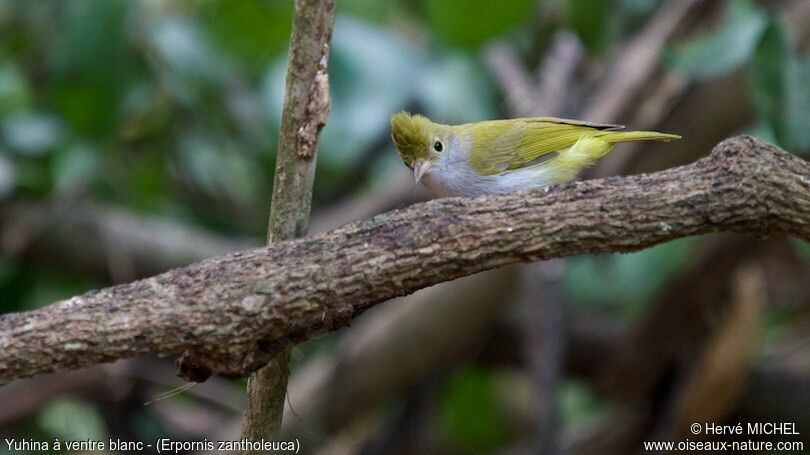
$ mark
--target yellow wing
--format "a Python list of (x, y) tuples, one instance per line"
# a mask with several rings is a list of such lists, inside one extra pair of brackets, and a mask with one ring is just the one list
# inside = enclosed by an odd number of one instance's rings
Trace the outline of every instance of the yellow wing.
[[(602, 132), (613, 131), (625, 128), (620, 125), (591, 123), (547, 117), (507, 120), (496, 120), (477, 123), (468, 131), (474, 131), (470, 162), (477, 171), (484, 175), (492, 175), (536, 165), (555, 157), (555, 153), (566, 149), (576, 143), (583, 135), (598, 136)], [(462, 125), (462, 127), (471, 127), (474, 125)]]

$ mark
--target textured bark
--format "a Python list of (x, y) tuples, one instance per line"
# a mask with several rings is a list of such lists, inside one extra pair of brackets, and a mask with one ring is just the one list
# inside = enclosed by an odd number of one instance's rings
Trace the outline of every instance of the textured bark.
[[(335, 14), (335, 0), (296, 0), (283, 107), (267, 239), (268, 244), (306, 235), (310, 215), (318, 138), (327, 118), (330, 107), (329, 82), (327, 68), (330, 44)], [(281, 426), (289, 370), (290, 346), (275, 355), (267, 366), (250, 375), (247, 387), (247, 399), (241, 437), (250, 440), (276, 440)], [(181, 374), (188, 378), (198, 375), (207, 376), (206, 369), (192, 352), (187, 352), (181, 365)], [(265, 452), (249, 450), (242, 454)]]
[(318, 136), (325, 123), (330, 104), (327, 64), (334, 17), (335, 0), (297, 0), (289, 53), (289, 64), (286, 76), (285, 98), (282, 116), (267, 243), (306, 235), (310, 212), (315, 165), (315, 154)]
[(287, 347), (321, 333), (344, 326), (356, 315), (378, 302), (448, 280), (513, 263), (589, 253), (634, 251), (676, 238), (724, 230), (759, 235), (785, 232), (810, 241), (810, 163), (751, 137), (740, 137), (721, 142), (709, 156), (690, 165), (651, 174), (578, 182), (527, 192), (479, 199), (447, 198), (419, 204), (305, 239), (282, 242), (263, 248), (225, 255), (139, 281), (78, 296), (35, 311), (0, 317), (0, 381), (145, 354), (171, 355), (187, 349), (202, 367), (225, 376), (239, 376), (258, 368)]

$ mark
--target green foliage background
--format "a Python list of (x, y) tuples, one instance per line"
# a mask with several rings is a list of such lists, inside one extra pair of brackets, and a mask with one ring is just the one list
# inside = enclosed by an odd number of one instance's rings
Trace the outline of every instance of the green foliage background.
[[(293, 2), (284, 0), (98, 0), (0, 0), (0, 198), (50, 200), (90, 199), (147, 215), (167, 217), (224, 234), (262, 239), (265, 234)], [(339, 0), (330, 66), (333, 107), (321, 141), (315, 197), (316, 210), (351, 192), (380, 190), (395, 173), (406, 172), (386, 138), (390, 113), (408, 107), (449, 123), (504, 116), (503, 97), (482, 60), (483, 48), (494, 40), (505, 40), (524, 50), (543, 45), (555, 30), (566, 27), (576, 31), (594, 61), (607, 63), (624, 40), (639, 28), (661, 2), (656, 0), (556, 0), (556, 17), (538, 17), (544, 2), (472, 0)], [(720, 23), (697, 36), (684, 38), (661, 56), (669, 71), (695, 81), (719, 77), (744, 67), (748, 69), (749, 97), (759, 119), (749, 129), (797, 154), (810, 150), (810, 56), (800, 50), (791, 29), (750, 0), (728, 0)], [(631, 255), (572, 258), (565, 276), (566, 295), (573, 303), (629, 318), (686, 262), (695, 240), (685, 240)], [(498, 419), (493, 396), (499, 376), (478, 366), (454, 374), (443, 395), (443, 436), (471, 450), (485, 450), (504, 441), (505, 428), (496, 422), (481, 427), (480, 419)], [(35, 308), (105, 283), (94, 277), (78, 276), (63, 268), (35, 266), (14, 257), (0, 257), (0, 312)], [(30, 433), (76, 439), (104, 432), (97, 410), (75, 399), (54, 403), (31, 423)], [(561, 397), (565, 414), (579, 420), (582, 407), (595, 407), (579, 385)], [(160, 432), (159, 424), (145, 412), (144, 435)], [(471, 397), (486, 397), (471, 405)]]

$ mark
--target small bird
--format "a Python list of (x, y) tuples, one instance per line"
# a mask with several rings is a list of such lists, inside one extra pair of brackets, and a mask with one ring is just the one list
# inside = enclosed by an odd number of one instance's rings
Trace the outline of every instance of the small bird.
[(668, 141), (680, 139), (678, 135), (647, 131), (622, 131), (622, 125), (592, 123), (548, 117), (494, 120), (456, 125), (438, 124), (421, 115), (415, 115), (402, 111), (391, 116), (391, 136), (405, 164), (412, 169), (415, 181), (422, 183), (439, 196), (464, 196), (473, 197), (548, 186), (573, 180), (579, 171), (606, 154), (619, 142), (647, 140)]

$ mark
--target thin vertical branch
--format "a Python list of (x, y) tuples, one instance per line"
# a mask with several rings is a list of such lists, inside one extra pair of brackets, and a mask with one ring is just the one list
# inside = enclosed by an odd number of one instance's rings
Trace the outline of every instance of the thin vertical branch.
[[(267, 239), (268, 243), (291, 239), (306, 234), (310, 214), (317, 142), (320, 132), (326, 121), (330, 104), (327, 67), (330, 42), (334, 20), (335, 0), (296, 0), (289, 54), (284, 101)], [(247, 398), (241, 437), (252, 441), (277, 439), (282, 420), (289, 368), (290, 349), (286, 349), (266, 366), (251, 375), (248, 381)], [(242, 453), (259, 453), (252, 450)]]

